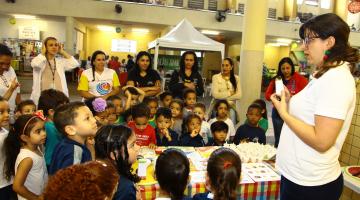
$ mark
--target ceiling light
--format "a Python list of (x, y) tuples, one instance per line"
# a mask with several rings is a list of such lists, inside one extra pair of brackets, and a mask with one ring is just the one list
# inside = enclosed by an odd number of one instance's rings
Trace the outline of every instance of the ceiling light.
[(96, 26), (99, 30), (109, 32), (114, 32), (115, 30), (115, 28), (111, 26), (99, 25)]
[(149, 29), (139, 28), (132, 28), (132, 32), (141, 33), (145, 33), (143, 34), (149, 33)]
[(293, 42), (291, 39), (282, 38), (278, 38), (276, 41), (279, 43), (284, 43), (289, 44)]
[(17, 19), (30, 19), (35, 20), (36, 18), (36, 16), (32, 15), (28, 15), (18, 14), (14, 14), (13, 17)]
[(218, 35), (221, 33), (218, 31), (206, 30), (202, 30), (201, 33), (208, 35)]

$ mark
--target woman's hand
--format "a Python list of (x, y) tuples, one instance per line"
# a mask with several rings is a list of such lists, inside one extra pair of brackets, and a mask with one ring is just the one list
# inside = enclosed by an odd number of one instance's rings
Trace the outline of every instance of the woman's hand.
[(18, 83), (15, 77), (11, 82), (10, 89), (14, 90), (18, 87), (20, 86), (19, 81)]
[(190, 88), (191, 89), (195, 89), (195, 85), (192, 81), (191, 83), (184, 83), (184, 86)]
[(281, 92), (281, 96), (279, 100), (279, 96), (275, 93), (270, 96), (270, 100), (271, 100), (274, 106), (280, 115), (281, 117), (288, 112), (288, 103), (290, 99), (290, 95), (291, 96), (287, 88), (285, 87), (284, 87), (285, 89)]

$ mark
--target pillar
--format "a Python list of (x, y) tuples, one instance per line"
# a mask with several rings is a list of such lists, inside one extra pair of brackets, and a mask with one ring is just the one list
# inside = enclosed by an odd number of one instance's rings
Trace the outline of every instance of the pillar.
[(334, 0), (334, 13), (338, 15), (340, 17), (346, 22), (347, 21), (348, 9), (349, 0)]
[(74, 33), (75, 27), (75, 21), (73, 17), (67, 16), (66, 19), (66, 31), (65, 49), (70, 55), (74, 55), (75, 51), (75, 43), (74, 45), (75, 37)]
[(241, 108), (237, 111), (239, 112), (240, 122), (244, 121), (247, 108), (254, 100), (260, 98), (261, 88), (262, 74), (262, 70), (264, 54), (266, 24), (266, 20), (268, 11), (268, 0), (248, 0), (245, 5), (244, 25), (242, 35), (242, 42), (240, 56), (240, 61), (239, 74), (241, 83), (242, 91), (242, 97), (237, 108)]

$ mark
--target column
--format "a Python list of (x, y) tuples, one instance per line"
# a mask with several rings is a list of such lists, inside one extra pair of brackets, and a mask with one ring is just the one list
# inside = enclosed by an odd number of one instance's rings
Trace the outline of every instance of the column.
[(262, 74), (262, 70), (264, 54), (265, 37), (266, 25), (266, 21), (268, 10), (268, 0), (248, 0), (245, 5), (244, 25), (242, 35), (242, 42), (240, 56), (240, 60), (239, 75), (241, 83), (242, 89), (242, 97), (239, 103), (238, 107), (241, 108), (236, 112), (239, 112), (238, 116), (240, 116), (240, 122), (243, 122), (245, 119), (247, 108), (254, 100), (260, 98), (261, 88)]
[(67, 16), (66, 19), (66, 32), (65, 39), (66, 37), (65, 45), (65, 49), (70, 55), (74, 55), (75, 51), (75, 43), (74, 45), (75, 38), (74, 31), (75, 26), (74, 25), (75, 21), (73, 17)]
[(346, 22), (347, 20), (348, 11), (347, 7), (348, 9), (349, 0), (334, 0), (334, 13), (338, 15), (340, 17)]

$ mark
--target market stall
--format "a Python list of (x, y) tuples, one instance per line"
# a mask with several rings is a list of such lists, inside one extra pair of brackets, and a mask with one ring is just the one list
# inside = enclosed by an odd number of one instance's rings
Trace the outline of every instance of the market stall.
[[(253, 143), (251, 144), (241, 144), (238, 146), (232, 144), (227, 146), (239, 154), (242, 160), (242, 170), (241, 179), (237, 189), (238, 198), (243, 199), (279, 199), (280, 181), (280, 176), (273, 166), (268, 160), (275, 155), (276, 150), (269, 145), (262, 145)], [(221, 147), (202, 147), (198, 148), (188, 147), (173, 147), (183, 150), (190, 161), (190, 171), (191, 180), (185, 192), (185, 196), (192, 197), (194, 194), (206, 192), (205, 179), (207, 161), (213, 151), (218, 148), (223, 148)], [(139, 160), (140, 166), (138, 170), (138, 175), (144, 178), (138, 184), (141, 189), (141, 195), (143, 199), (155, 199), (159, 194), (160, 189), (158, 184), (154, 177), (154, 171), (157, 155), (158, 154), (167, 148), (161, 147), (154, 151), (147, 148), (142, 148), (139, 155), (143, 158)], [(135, 163), (134, 168), (138, 168), (139, 164)]]

